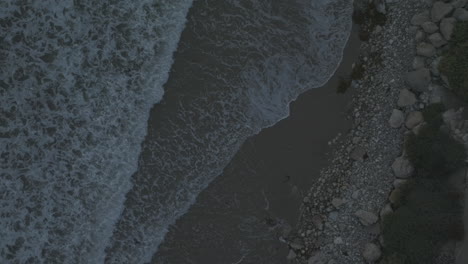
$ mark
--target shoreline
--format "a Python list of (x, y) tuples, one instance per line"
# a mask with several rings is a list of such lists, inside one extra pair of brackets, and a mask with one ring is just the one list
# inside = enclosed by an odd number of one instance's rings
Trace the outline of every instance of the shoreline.
[[(358, 28), (353, 26), (343, 53), (343, 57), (334, 74), (324, 86), (306, 91), (290, 104), (290, 116), (248, 138), (236, 155), (226, 167), (222, 175), (218, 176), (198, 197), (196, 203), (171, 227), (152, 262), (184, 263), (189, 258), (197, 263), (235, 263), (241, 259), (247, 263), (284, 263), (288, 245), (278, 238), (286, 237), (291, 227), (297, 224), (299, 215), (299, 204), (308, 188), (315, 183), (317, 174), (327, 163), (331, 143), (350, 129), (350, 121), (346, 118), (353, 89), (344, 94), (337, 94), (336, 90), (342, 78), (350, 75), (352, 64), (356, 61), (360, 42), (358, 38)], [(251, 230), (235, 230), (240, 226), (244, 226), (246, 219), (250, 219)], [(243, 244), (250, 249), (243, 253), (243, 249), (237, 243)], [(226, 237), (230, 237), (229, 241), (220, 241), (221, 234)], [(255, 236), (259, 238), (250, 241), (246, 236)], [(218, 247), (218, 251), (213, 253), (213, 247)]]

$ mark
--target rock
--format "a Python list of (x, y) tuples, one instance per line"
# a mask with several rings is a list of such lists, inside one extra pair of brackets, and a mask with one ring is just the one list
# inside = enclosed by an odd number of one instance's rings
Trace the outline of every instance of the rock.
[(416, 70), (424, 67), (425, 65), (425, 61), (423, 57), (417, 56), (413, 59), (412, 67)]
[(382, 219), (389, 215), (393, 213), (393, 208), (392, 210), (391, 204), (386, 204), (381, 210), (379, 214), (381, 219)]
[(355, 212), (355, 216), (358, 217), (358, 218), (362, 225), (367, 226), (369, 226), (376, 223), (378, 221), (378, 217), (374, 214), (370, 212), (362, 210), (357, 210), (359, 211)]
[(292, 260), (296, 258), (296, 256), (297, 256), (295, 252), (291, 249), (288, 254), (287, 257), (288, 260)]
[(393, 185), (395, 188), (399, 188), (405, 184), (407, 184), (405, 183), (409, 180), (403, 179), (395, 179), (393, 183)]
[(465, 6), (468, 2), (468, 0), (456, 0), (451, 3), (454, 8), (461, 8)]
[(442, 19), (447, 16), (452, 12), (453, 8), (454, 7), (450, 4), (439, 1), (437, 2), (435, 2), (431, 10), (431, 18), (433, 22), (438, 22)]
[(336, 245), (343, 244), (344, 243), (343, 239), (340, 237), (338, 237), (334, 239), (334, 244), (338, 244)]
[(395, 204), (399, 203), (400, 199), (401, 199), (402, 193), (400, 188), (395, 188), (391, 193), (388, 198), (391, 204)]
[(421, 112), (417, 111), (413, 112), (411, 112), (407, 117), (405, 124), (408, 129), (412, 129), (424, 121), (423, 115)]
[(406, 83), (414, 90), (419, 92), (423, 92), (427, 90), (429, 83), (430, 85), (431, 79), (430, 70), (426, 68), (423, 68), (407, 73), (406, 78)]
[(450, 40), (453, 33), (454, 27), (456, 20), (455, 18), (445, 18), (441, 21), (440, 26), (440, 30), (445, 39), (448, 41)]
[(419, 135), (419, 133), (424, 125), (425, 124), (424, 122), (416, 126), (412, 129), (412, 131), (415, 135)]
[(391, 167), (396, 178), (407, 178), (409, 177), (413, 174), (414, 170), (414, 169), (410, 162), (406, 158), (402, 157), (398, 157), (393, 163)]
[(424, 40), (425, 38), (425, 33), (423, 31), (419, 30), (416, 33), (415, 38), (415, 42), (418, 43)]
[(382, 14), (386, 14), (386, 9), (385, 0), (374, 0), (374, 5), (377, 11), (378, 12)]
[(372, 243), (367, 243), (364, 247), (364, 249), (362, 254), (365, 260), (369, 263), (373, 263), (375, 262), (381, 257), (382, 253), (380, 247)]
[(425, 42), (422, 42), (417, 45), (416, 50), (417, 55), (423, 56), (426, 57), (431, 57), (435, 55), (436, 53), (436, 51), (433, 45)]
[(323, 228), (323, 222), (324, 222), (322, 217), (319, 215), (314, 215), (311, 220), (313, 224), (317, 229), (322, 230)]
[(442, 36), (440, 33), (435, 33), (431, 35), (428, 38), (432, 45), (437, 48), (441, 47), (447, 44), (447, 42)]
[(404, 114), (402, 111), (395, 109), (394, 109), (391, 116), (389, 120), (389, 125), (393, 128), (399, 128), (403, 124), (404, 120), (405, 119)]
[(463, 109), (456, 111), (454, 109), (450, 109), (445, 112), (442, 115), (444, 123), (448, 126), (453, 130), (455, 130), (459, 120), (461, 120), (461, 114), (463, 110)]
[(419, 26), (423, 24), (425, 22), (430, 20), (430, 16), (429, 11), (424, 11), (424, 12), (414, 15), (411, 19), (411, 24), (416, 25), (414, 26)]
[(299, 250), (305, 247), (304, 246), (304, 245), (301, 239), (299, 238), (295, 238), (297, 239), (293, 239), (295, 240), (289, 244), (291, 248), (296, 249), (294, 250)]
[(421, 26), (426, 33), (431, 34), (437, 32), (439, 28), (438, 27), (434, 22), (428, 21), (426, 22), (424, 22)]
[(329, 212), (328, 219), (328, 220), (333, 222), (337, 220), (338, 220), (338, 212), (334, 211), (330, 213)]
[(462, 8), (457, 8), (454, 13), (453, 16), (453, 17), (459, 21), (468, 21), (468, 11)]
[(337, 198), (333, 198), (331, 203), (332, 203), (333, 206), (338, 209), (340, 207), (345, 203), (345, 201), (341, 199)]
[(434, 76), (438, 76), (440, 75), (439, 66), (440, 63), (442, 59), (442, 57), (439, 57), (437, 58), (432, 62), (430, 66), (431, 66), (431, 72)]
[(315, 255), (309, 258), (307, 263), (310, 264), (325, 264), (324, 255), (323, 257), (322, 253), (316, 253)]
[(416, 103), (417, 100), (415, 95), (410, 91), (407, 89), (402, 89), (400, 92), (398, 102), (397, 100), (397, 104), (399, 107), (403, 107), (410, 106)]
[(354, 148), (354, 149), (351, 153), (351, 158), (356, 161), (365, 161), (363, 160), (367, 157), (367, 153), (366, 149), (360, 146), (358, 146)]

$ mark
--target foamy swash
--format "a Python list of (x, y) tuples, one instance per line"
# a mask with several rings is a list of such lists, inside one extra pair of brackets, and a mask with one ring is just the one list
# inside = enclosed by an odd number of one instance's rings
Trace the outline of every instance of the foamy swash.
[[(180, 44), (179, 39), (192, 0), (78, 1), (32, 1), (25, 5), (12, 0), (0, 2), (0, 61), (0, 177), (0, 263), (144, 263), (150, 261), (163, 239), (169, 225), (186, 212), (197, 196), (223, 169), (247, 137), (287, 116), (289, 103), (302, 92), (325, 83), (336, 69), (350, 31), (352, 4), (345, 0), (210, 0), (194, 2)], [(167, 94), (153, 112), (147, 129), (149, 109), (162, 98), (164, 83)], [(177, 51), (170, 77), (168, 72), (172, 64), (172, 54), (177, 47)]]

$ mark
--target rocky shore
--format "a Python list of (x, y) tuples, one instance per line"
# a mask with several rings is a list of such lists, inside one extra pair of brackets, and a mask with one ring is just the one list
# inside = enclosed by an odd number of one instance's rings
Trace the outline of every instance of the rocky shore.
[[(381, 232), (382, 225), (381, 220), (385, 215), (392, 214), (401, 186), (412, 176), (414, 169), (404, 153), (403, 144), (406, 136), (410, 133), (417, 134), (424, 124), (423, 109), (433, 103), (441, 102), (452, 107), (453, 102), (447, 77), (438, 72), (443, 52), (447, 49), (456, 21), (468, 21), (468, 0), (441, 1), (421, 0), (377, 0), (372, 2), (373, 7), (387, 19), (383, 26), (362, 26), (373, 29), (368, 33), (369, 39), (362, 42), (360, 60), (355, 67), (361, 67), (364, 72), (361, 79), (352, 81), (351, 85), (355, 92), (349, 116), (354, 122), (352, 130), (347, 134), (330, 143), (334, 145), (330, 166), (323, 169), (318, 182), (303, 199), (301, 219), (295, 231), (284, 235), (284, 240), (290, 247), (288, 262), (293, 263), (323, 264), (368, 263), (382, 263), (382, 248), (384, 241)], [(443, 114), (445, 124), (456, 139), (468, 146), (468, 121), (463, 121), (461, 110), (450, 109)], [(440, 263), (454, 263), (456, 249), (452, 248), (439, 259)]]

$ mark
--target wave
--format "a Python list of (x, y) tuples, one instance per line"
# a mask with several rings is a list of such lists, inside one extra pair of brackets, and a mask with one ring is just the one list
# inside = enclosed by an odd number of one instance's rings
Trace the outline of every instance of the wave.
[(25, 1), (4, 0), (0, 2), (0, 62), (0, 167), (0, 263), (103, 263), (104, 250), (112, 234), (115, 224), (123, 209), (125, 195), (132, 187), (130, 177), (136, 171), (141, 145), (146, 133), (150, 108), (162, 98), (164, 84), (173, 61), (172, 56), (177, 46), (192, 0), (92, 1), (88, 0), (61, 1), (57, 0)]
[(344, 0), (322, 1), (296, 0), (292, 1), (252, 0), (239, 1), (235, 0), (205, 0), (195, 1), (190, 11), (185, 29), (182, 35), (168, 81), (165, 85), (164, 99), (152, 110), (148, 131), (139, 160), (139, 168), (132, 178), (134, 185), (128, 193), (123, 213), (116, 226), (106, 258), (106, 263), (149, 263), (171, 225), (191, 207), (197, 196), (217, 176), (221, 173), (246, 138), (287, 116), (289, 103), (301, 93), (309, 89), (322, 86), (333, 74), (342, 58), (342, 53), (351, 29), (352, 3)]

